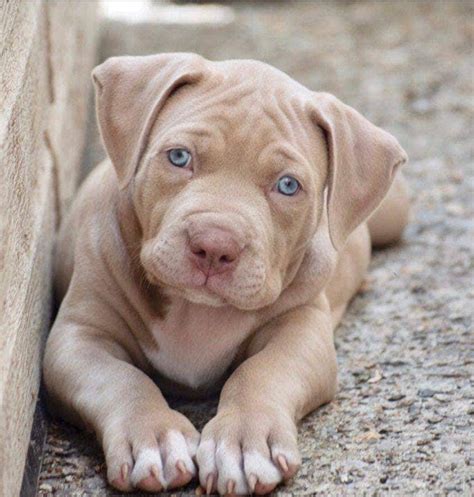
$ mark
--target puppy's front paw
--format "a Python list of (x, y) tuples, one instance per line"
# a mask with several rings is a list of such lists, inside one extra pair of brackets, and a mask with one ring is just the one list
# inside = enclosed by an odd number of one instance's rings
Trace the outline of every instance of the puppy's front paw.
[(220, 495), (243, 495), (254, 493), (262, 495), (271, 492), (278, 483), (291, 477), (296, 471), (300, 463), (300, 458), (297, 446), (297, 437), (296, 426), (292, 420), (274, 411), (242, 412), (239, 408), (225, 413), (218, 413), (206, 426), (203, 431), (197, 453), (197, 461), (199, 469), (199, 481), (208, 494), (218, 491)]
[(103, 439), (103, 446), (106, 458), (108, 482), (118, 490), (127, 491), (137, 488), (145, 491), (156, 492), (185, 485), (196, 475), (196, 470), (193, 460), (198, 446), (199, 434), (192, 424), (182, 415), (174, 410), (154, 416), (150, 415), (132, 416), (126, 422), (120, 421), (110, 424), (104, 434)]

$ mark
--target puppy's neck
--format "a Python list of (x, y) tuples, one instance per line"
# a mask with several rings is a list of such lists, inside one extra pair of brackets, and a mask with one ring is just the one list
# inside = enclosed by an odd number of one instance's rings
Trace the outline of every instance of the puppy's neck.
[(116, 209), (120, 232), (124, 243), (124, 246), (128, 253), (132, 264), (139, 263), (142, 234), (142, 230), (134, 208), (130, 189), (118, 191)]

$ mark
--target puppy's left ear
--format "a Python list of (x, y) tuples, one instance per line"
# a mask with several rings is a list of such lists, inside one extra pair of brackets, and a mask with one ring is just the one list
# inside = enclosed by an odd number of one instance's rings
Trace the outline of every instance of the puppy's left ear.
[(343, 246), (349, 234), (375, 210), (388, 191), (398, 168), (407, 161), (407, 155), (393, 136), (372, 124), (360, 114), (328, 93), (315, 93), (311, 106), (312, 120), (325, 131), (329, 154), (328, 189), (327, 205), (330, 236), (334, 247), (338, 250)]
[(172, 93), (182, 86), (196, 82), (203, 74), (206, 60), (198, 55), (185, 53), (171, 53), (138, 57), (128, 56), (110, 58), (93, 70), (92, 77), (96, 90), (96, 104), (99, 127), (104, 145), (116, 171), (120, 188), (126, 187), (134, 174), (145, 149), (149, 134), (160, 110)]

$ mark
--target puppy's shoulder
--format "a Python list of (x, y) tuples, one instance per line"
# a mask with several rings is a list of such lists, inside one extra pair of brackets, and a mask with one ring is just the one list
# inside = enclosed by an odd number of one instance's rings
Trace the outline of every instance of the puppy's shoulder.
[(90, 245), (91, 240), (103, 236), (107, 231), (107, 225), (110, 230), (111, 223), (115, 223), (114, 216), (115, 206), (117, 202), (118, 190), (117, 182), (110, 160), (105, 160), (94, 168), (82, 184), (70, 208), (61, 224), (56, 243), (55, 271), (56, 277), (68, 282), (72, 273), (74, 261), (78, 252), (83, 255), (87, 252), (84, 245)]
[(80, 212), (82, 214), (95, 214), (99, 209), (109, 211), (112, 206), (116, 203), (118, 194), (118, 185), (116, 175), (109, 159), (105, 159), (92, 170), (81, 185), (71, 210), (72, 213)]

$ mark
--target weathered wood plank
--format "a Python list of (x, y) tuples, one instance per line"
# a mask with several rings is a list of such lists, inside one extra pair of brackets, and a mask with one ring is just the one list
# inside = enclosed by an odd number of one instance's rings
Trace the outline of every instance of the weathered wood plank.
[(14, 106), (14, 102), (18, 99), (27, 64), (32, 52), (32, 45), (38, 38), (38, 25), (41, 2), (13, 0), (15, 1), (0, 0), (0, 143), (3, 143), (4, 137)]
[[(50, 73), (52, 102), (49, 118), (49, 136), (56, 158), (61, 161), (57, 168), (58, 178), (59, 206), (62, 212), (66, 211), (70, 204), (76, 189), (85, 135), (83, 131), (88, 109), (87, 103), (88, 91), (91, 87), (90, 71), (94, 59), (98, 31), (95, 20), (96, 5), (92, 2), (74, 2), (75, 7), (71, 9), (71, 3), (62, 1), (47, 1), (45, 12), (49, 35), (48, 42), (50, 47), (48, 64)], [(71, 54), (81, 54), (75, 57)]]
[(66, 208), (76, 186), (82, 149), (89, 89), (89, 72), (94, 62), (95, 28), (95, 2), (40, 2), (2, 1), (0, 20), (1, 33), (0, 40), (0, 497), (15, 497), (19, 493), (40, 378), (40, 356), (50, 318), (52, 249), (55, 230), (61, 211)]

